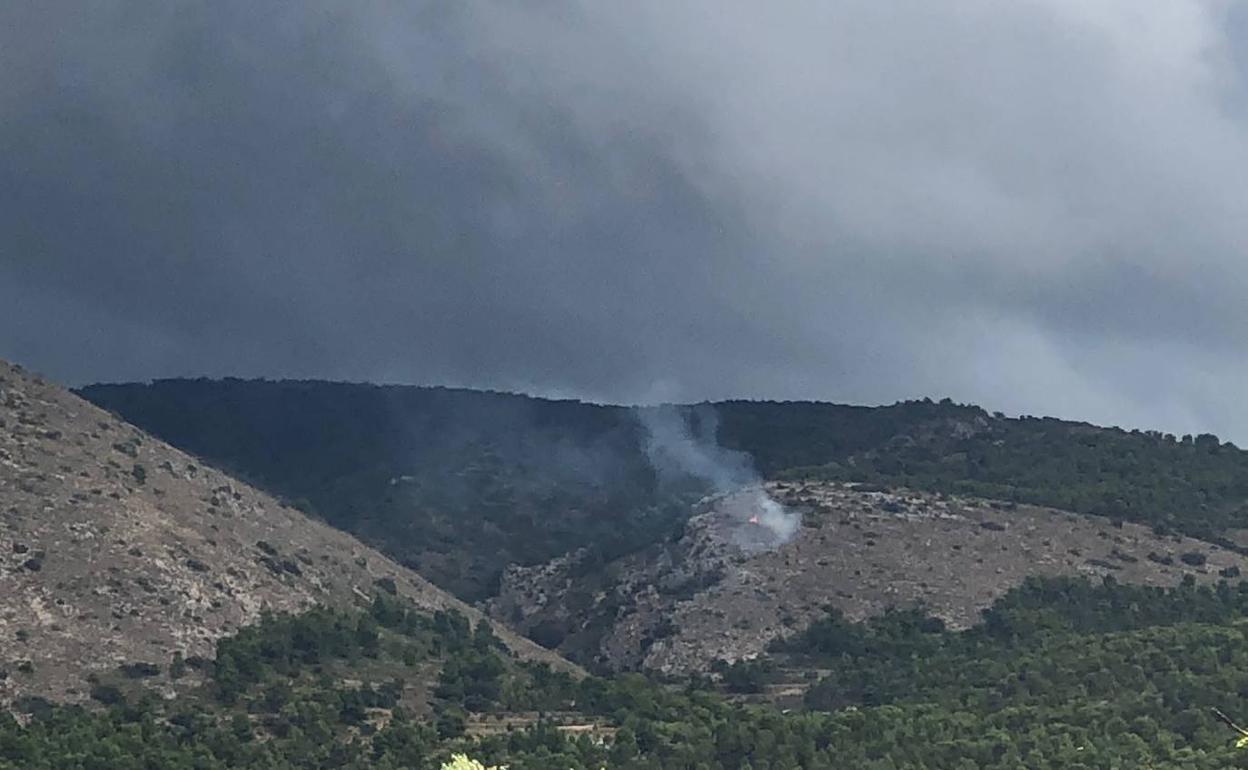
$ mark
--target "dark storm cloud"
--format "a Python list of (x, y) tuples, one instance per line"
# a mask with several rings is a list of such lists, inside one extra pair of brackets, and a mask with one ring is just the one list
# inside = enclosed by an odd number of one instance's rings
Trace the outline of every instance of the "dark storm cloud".
[(1049, 0), (1014, 4), (867, 2), (770, 7), (741, 2), (591, 4), (542, 2), (256, 4), (251, 2), (7, 3), (0, 14), (0, 353), (74, 382), (203, 373), (461, 383), (619, 400), (774, 396), (875, 402), (944, 393), (997, 408), (1248, 437), (1248, 412), (1240, 406), (1248, 237), (1241, 180), (1248, 178), (1244, 14), (1239, 4)]

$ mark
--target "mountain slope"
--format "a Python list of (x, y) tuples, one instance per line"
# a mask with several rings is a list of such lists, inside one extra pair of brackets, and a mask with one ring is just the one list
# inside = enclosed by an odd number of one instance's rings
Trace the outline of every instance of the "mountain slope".
[(1248, 573), (1248, 556), (1202, 541), (1158, 533), (1139, 525), (1038, 507), (900, 491), (884, 492), (825, 482), (770, 483), (771, 496), (803, 514), (803, 524), (791, 540), (775, 548), (741, 548), (739, 534), (752, 527), (737, 510), (743, 494), (704, 500), (680, 538), (603, 565), (586, 564), (582, 553), (530, 568), (512, 567), (505, 574), (500, 595), (491, 601), (491, 613), (574, 658), (612, 670), (645, 669), (681, 674), (708, 670), (715, 660), (740, 661), (761, 654), (774, 640), (798, 633), (833, 607), (850, 621), (863, 621), (896, 608), (921, 607), (953, 630), (973, 626), (992, 603), (1029, 577), (1088, 576), (1147, 586), (1174, 586), (1188, 578), (1202, 585)]
[[(164, 380), (146, 384), (96, 385), (83, 389), (82, 395), (171, 442), (300, 505), (369, 542), (459, 596), (477, 600), (494, 595), (501, 570), (506, 563), (537, 564), (587, 546), (605, 562), (668, 538), (688, 516), (689, 505), (709, 490), (692, 485), (664, 487), (648, 463), (638, 423), (630, 409), (478, 391), (302, 381)], [(1009, 418), (972, 406), (924, 400), (874, 407), (802, 402), (726, 402), (688, 407), (688, 414), (714, 412), (720, 445), (749, 453), (765, 478), (818, 478), (1028, 503), (1134, 522), (1218, 542), (1248, 524), (1248, 453), (1209, 435), (1192, 437), (1108, 428), (1049, 418)]]
[(145, 385), (94, 386), (83, 389), (83, 396), (181, 447), (354, 534), (460, 596), (474, 601), (492, 594), (502, 567), (509, 562), (537, 563), (591, 543), (610, 557), (626, 553), (669, 531), (699, 494), (676, 498), (661, 491), (641, 449), (638, 426), (627, 409), (475, 391), (296, 381), (167, 380)]
[[(31, 693), (76, 699), (84, 697), (84, 674), (128, 664), (165, 665), (173, 655), (211, 655), (217, 639), (259, 619), (263, 611), (298, 611), (319, 604), (347, 606), (367, 601), (376, 590), (395, 591), (427, 610), (454, 608), (474, 619), (481, 615), (410, 571), (341, 532), (309, 518), (127, 424), (61, 388), (0, 361), (0, 636), (0, 701)], [(557, 657), (510, 633), (504, 640), (522, 655), (563, 665)]]

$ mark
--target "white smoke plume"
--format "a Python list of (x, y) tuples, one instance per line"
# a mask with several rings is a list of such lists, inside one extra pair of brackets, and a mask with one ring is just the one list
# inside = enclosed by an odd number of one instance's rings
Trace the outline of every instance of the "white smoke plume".
[(649, 461), (661, 478), (670, 481), (692, 477), (710, 485), (714, 494), (725, 496), (716, 509), (731, 520), (732, 540), (749, 549), (777, 547), (788, 541), (796, 532), (800, 523), (800, 515), (789, 511), (768, 494), (750, 456), (745, 453), (720, 446), (717, 440), (718, 417), (711, 407), (696, 407), (690, 410), (668, 405), (636, 409), (636, 414), (644, 434), (644, 448)]

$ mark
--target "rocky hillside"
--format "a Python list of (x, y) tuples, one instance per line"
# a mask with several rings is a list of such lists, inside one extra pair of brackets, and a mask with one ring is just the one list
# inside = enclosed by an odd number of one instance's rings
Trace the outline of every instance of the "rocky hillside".
[[(474, 619), (481, 615), (351, 536), (312, 520), (19, 367), (0, 361), (0, 660), (0, 703), (28, 693), (75, 700), (83, 697), (85, 675), (122, 666), (163, 666), (178, 652), (185, 657), (212, 655), (216, 640), (256, 621), (266, 611), (295, 611), (319, 604), (345, 606), (362, 602), (378, 591), (401, 594), (425, 609), (455, 608)], [(559, 658), (508, 632), (503, 640), (518, 654), (567, 667)]]
[[(507, 563), (539, 564), (584, 547), (606, 562), (666, 540), (688, 517), (690, 506), (710, 489), (655, 473), (649, 462), (636, 413), (629, 409), (480, 391), (308, 381), (198, 380), (89, 386), (83, 396), (167, 441), (347, 531), (469, 602), (496, 595), (500, 571)], [(872, 407), (803, 402), (723, 402), (682, 408), (691, 425), (715, 421), (714, 439), (723, 447), (749, 453), (762, 476), (774, 480), (814, 478), (1015, 502), (1119, 519), (1215, 542), (1248, 525), (1248, 452), (1211, 436), (1175, 436), (1153, 431), (1129, 431), (1049, 418), (1012, 418), (974, 406), (924, 400)]]
[(644, 668), (674, 673), (705, 671), (715, 659), (744, 660), (762, 652), (771, 640), (797, 632), (834, 606), (852, 621), (878, 615), (891, 607), (921, 606), (956, 629), (975, 624), (982, 610), (1029, 576), (1111, 576), (1124, 583), (1173, 586), (1189, 576), (1203, 583), (1248, 572), (1248, 559), (1238, 553), (1200, 540), (1158, 533), (1140, 525), (1038, 507), (921, 493), (873, 491), (862, 486), (822, 482), (769, 483), (772, 495), (802, 515), (802, 525), (792, 540), (773, 548), (758, 548), (741, 540), (740, 495), (704, 501), (679, 539), (608, 564), (596, 564), (583, 551), (537, 567), (508, 569), (491, 612), (548, 644), (610, 669)]

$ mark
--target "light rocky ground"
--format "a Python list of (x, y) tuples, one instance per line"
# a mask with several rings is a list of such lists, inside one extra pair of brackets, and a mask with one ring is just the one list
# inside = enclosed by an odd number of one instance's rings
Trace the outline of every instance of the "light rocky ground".
[[(476, 620), (481, 614), (346, 534), (319, 523), (146, 434), (39, 377), (0, 360), (0, 703), (26, 693), (76, 700), (85, 696), (84, 675), (134, 661), (166, 665), (174, 653), (211, 656), (217, 639), (257, 620), (264, 611), (297, 611), (319, 603), (344, 605), (364, 603), (381, 582), (392, 581), (397, 591), (427, 609), (455, 608)], [(500, 635), (518, 654), (568, 667), (560, 658), (501, 628)]]
[[(675, 673), (705, 670), (714, 659), (738, 660), (759, 654), (773, 638), (798, 631), (833, 606), (857, 620), (894, 608), (920, 604), (955, 628), (974, 624), (982, 610), (1029, 575), (1111, 575), (1121, 582), (1172, 586), (1189, 574), (1199, 581), (1217, 581), (1221, 570), (1248, 572), (1248, 558), (1200, 540), (1158, 536), (1145, 527), (1036, 507), (913, 493), (865, 491), (844, 485), (814, 482), (768, 485), (771, 494), (803, 513), (803, 525), (792, 540), (773, 550), (749, 553), (742, 549), (738, 498), (706, 501), (679, 542), (613, 563), (604, 570), (611, 581), (594, 587), (593, 604), (607, 613), (578, 613), (610, 628), (597, 644), (601, 663), (618, 668), (641, 667)], [(536, 567), (510, 569), (493, 611), (526, 628), (553, 617), (576, 623), (568, 604), (584, 604), (583, 578), (573, 578), (575, 557)], [(1185, 565), (1180, 556), (1197, 552), (1207, 560), (1202, 566)]]

